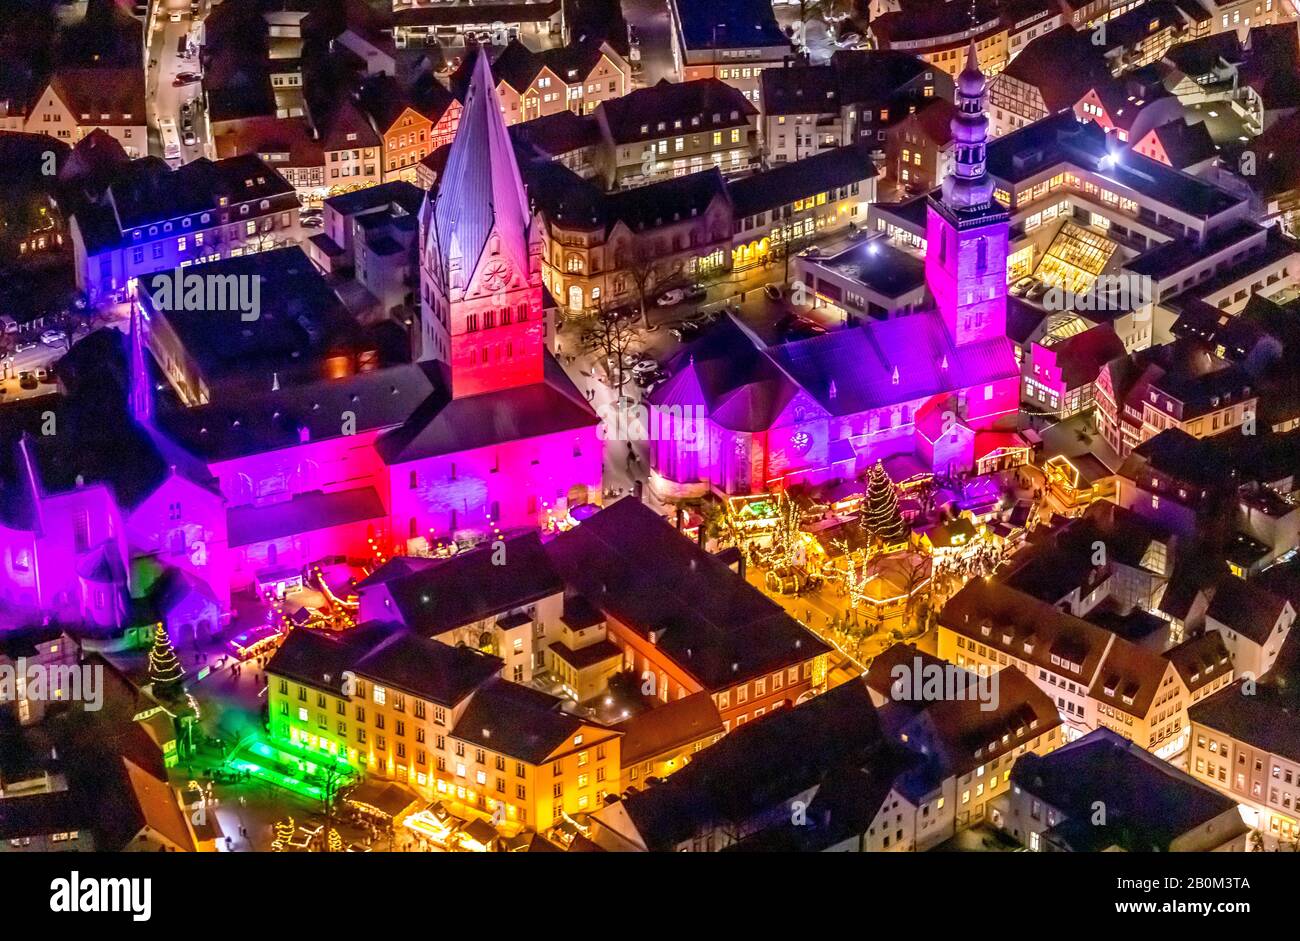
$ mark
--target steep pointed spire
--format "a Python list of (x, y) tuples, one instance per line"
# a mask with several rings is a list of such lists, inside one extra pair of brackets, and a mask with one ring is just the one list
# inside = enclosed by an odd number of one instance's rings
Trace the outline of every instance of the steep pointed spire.
[(18, 448), (20, 457), (23, 488), (23, 500), (19, 507), (26, 512), (19, 515), (19, 523), (38, 535), (44, 535), (43, 514), (43, 493), (33, 454), (33, 437), (29, 432), (23, 432), (19, 439)]
[(950, 124), (955, 150), (954, 168), (943, 184), (943, 202), (951, 208), (960, 210), (985, 206), (992, 200), (993, 182), (987, 173), (986, 156), (988, 121), (985, 111), (986, 80), (979, 66), (975, 43), (973, 39), (969, 46), (966, 65), (957, 78), (956, 97), (957, 112)]
[(510, 137), (503, 117), (486, 47), (478, 48), (456, 136), (453, 141), (433, 209), (431, 237), (436, 239), (436, 250), (445, 268), (452, 258), (458, 258), (464, 272), (473, 271), (494, 229), (501, 237), (501, 249), (524, 271), (528, 270), (528, 249), (531, 214)]
[(148, 367), (147, 339), (144, 326), (144, 316), (138, 301), (133, 300), (131, 308), (129, 374), (129, 405), (132, 416), (138, 423), (147, 424), (152, 420), (154, 411), (154, 397)]

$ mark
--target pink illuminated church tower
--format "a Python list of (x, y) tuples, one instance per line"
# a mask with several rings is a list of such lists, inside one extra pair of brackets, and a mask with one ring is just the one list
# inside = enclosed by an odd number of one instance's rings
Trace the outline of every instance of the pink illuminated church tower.
[(925, 279), (934, 300), (934, 310), (900, 311), (822, 336), (770, 346), (740, 322), (727, 318), (681, 353), (650, 398), (657, 418), (707, 414), (707, 432), (684, 441), (657, 441), (652, 444), (653, 487), (663, 497), (695, 497), (710, 489), (734, 495), (859, 478), (879, 461), (896, 481), (922, 472), (984, 474), (1023, 462), (1030, 449), (1018, 432), (1020, 376), (1014, 344), (1006, 335), (1008, 214), (993, 198), (993, 183), (986, 170), (987, 120), (984, 115), (985, 79), (978, 69), (973, 45), (958, 81), (957, 116), (952, 120), (956, 167), (939, 192), (928, 199)]
[(534, 222), (491, 76), (487, 55), (478, 55), (458, 129), (436, 199), (427, 202), (421, 228), (424, 234), (421, 259), (423, 327), (421, 359), (446, 361), (452, 369), (452, 393), (457, 398), (541, 382), (543, 378), (543, 329), (540, 228)]
[(966, 66), (957, 79), (957, 113), (951, 123), (955, 154), (954, 169), (944, 182), (941, 196), (928, 201), (926, 279), (952, 340), (958, 346), (1006, 335), (1006, 260), (1008, 248), (1008, 214), (993, 198), (993, 184), (986, 167), (987, 118), (984, 111), (985, 79), (979, 69), (972, 42)]
[(532, 214), (485, 53), (480, 54), (475, 62), (457, 132), (442, 175), (420, 212), (421, 343), (418, 357), (448, 391), (417, 409), (401, 426), (382, 435), (375, 446), (390, 470), (390, 508), (395, 536), (413, 550), (423, 538), (448, 539), (466, 531), (538, 526), (593, 498), (601, 489), (603, 451), (597, 431), (600, 419), (545, 346), (541, 229)]

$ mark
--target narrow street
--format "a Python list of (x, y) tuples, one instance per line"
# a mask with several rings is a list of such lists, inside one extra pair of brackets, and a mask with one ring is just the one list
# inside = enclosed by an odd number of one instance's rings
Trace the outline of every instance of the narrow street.
[[(187, 72), (199, 74), (200, 66), (196, 50), (188, 57), (179, 56), (179, 45), (181, 38), (191, 33), (193, 27), (188, 0), (159, 0), (164, 10), (181, 14), (179, 20), (175, 22), (160, 10), (154, 32), (150, 36), (149, 47), (150, 59), (146, 79), (152, 153), (163, 155), (163, 147), (159, 133), (160, 122), (167, 119), (173, 122), (180, 137), (180, 156), (175, 165), (185, 164), (204, 156), (214, 157), (207, 139), (207, 123), (202, 112), (203, 104), (202, 86), (198, 81), (178, 86), (174, 84), (177, 75)], [(193, 100), (192, 117), (195, 141), (192, 145), (183, 142), (182, 105)]]

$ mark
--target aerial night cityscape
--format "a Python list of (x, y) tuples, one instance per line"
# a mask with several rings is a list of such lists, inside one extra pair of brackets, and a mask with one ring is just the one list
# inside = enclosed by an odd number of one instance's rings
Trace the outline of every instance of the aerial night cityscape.
[[(250, 853), (241, 860), (149, 865), (154, 904), (198, 877), (221, 894), (295, 877), (320, 902), (318, 860), (253, 877), (274, 853), (334, 854), (343, 878), (422, 879), (411, 853), (730, 853), (870, 853), (873, 881), (901, 881), (911, 853), (979, 892), (1027, 878), (1056, 918), (1068, 914), (1066, 883), (1113, 912), (1247, 913), (1287, 871), (1265, 855), (1300, 852), (1300, 380), (1300, 3), (1295, 0), (0, 0), (0, 851), (38, 877), (33, 907), (151, 917), (148, 902), (107, 885), (119, 853)], [(1219, 854), (1124, 868), (1102, 852)], [(930, 904), (924, 891), (903, 884), (896, 903)], [(1075, 854), (1040, 866), (1015, 853)], [(110, 856), (69, 866), (67, 852)]]

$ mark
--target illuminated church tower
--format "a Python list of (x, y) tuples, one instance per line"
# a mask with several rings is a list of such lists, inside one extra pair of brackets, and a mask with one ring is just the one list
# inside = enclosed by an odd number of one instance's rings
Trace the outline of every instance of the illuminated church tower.
[(988, 121), (984, 111), (986, 81), (977, 63), (975, 46), (972, 41), (966, 66), (957, 78), (956, 103), (958, 112), (951, 123), (955, 152), (954, 169), (943, 184), (941, 197), (929, 199), (927, 228), (926, 280), (951, 337), (957, 346), (1005, 335), (1006, 315), (1006, 263), (1008, 248), (1008, 212), (993, 199), (993, 183), (986, 170), (986, 149)]
[(540, 231), (535, 227), (485, 52), (476, 58), (459, 125), (436, 196), (425, 203), (421, 213), (421, 360), (441, 360), (451, 366), (453, 397), (460, 398), (543, 381), (543, 322)]

